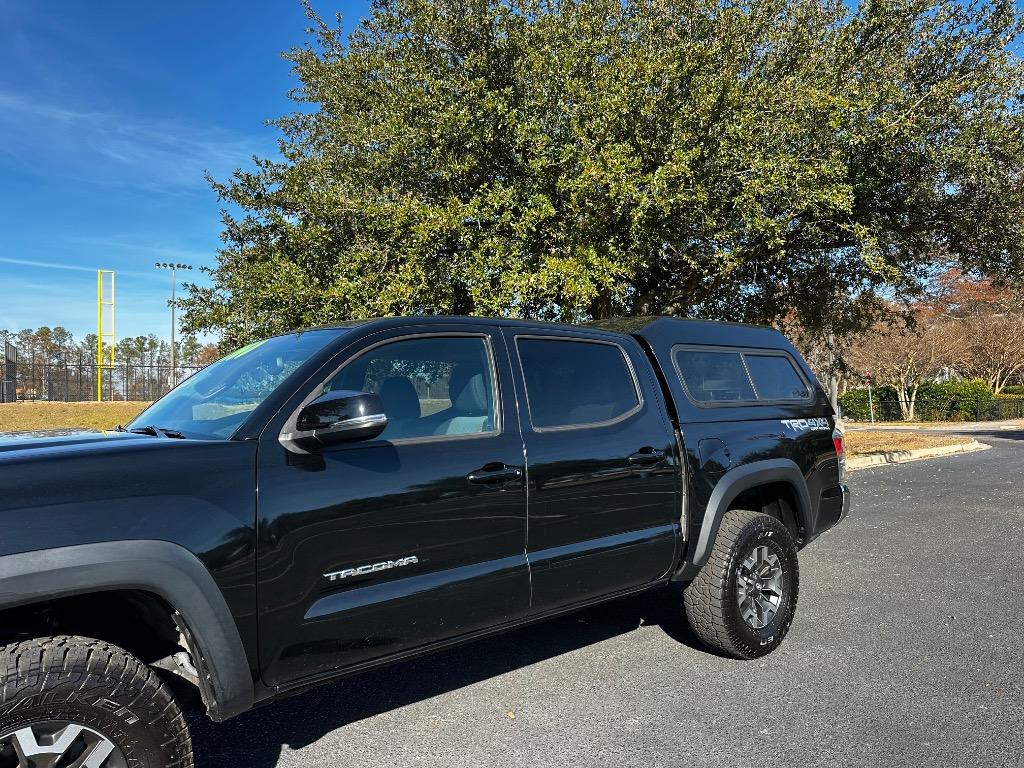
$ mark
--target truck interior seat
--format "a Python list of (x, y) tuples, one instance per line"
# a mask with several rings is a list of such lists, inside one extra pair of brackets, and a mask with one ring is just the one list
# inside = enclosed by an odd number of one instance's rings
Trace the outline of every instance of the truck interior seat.
[(386, 437), (395, 438), (418, 436), (415, 428), (421, 414), (420, 403), (416, 390), (411, 380), (404, 376), (394, 376), (385, 379), (381, 384), (379, 394), (383, 402), (388, 420), (387, 433)]
[(479, 433), (490, 429), (490, 409), (488, 393), (483, 374), (478, 373), (471, 376), (462, 386), (461, 390), (455, 397), (452, 407), (443, 412), (448, 415), (433, 431), (433, 435), (451, 435)]

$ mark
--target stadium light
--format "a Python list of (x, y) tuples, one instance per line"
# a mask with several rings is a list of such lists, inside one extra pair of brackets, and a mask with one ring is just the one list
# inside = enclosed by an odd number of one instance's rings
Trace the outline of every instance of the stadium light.
[(171, 293), (171, 344), (170, 359), (172, 372), (171, 387), (175, 386), (177, 382), (175, 352), (176, 320), (176, 309), (175, 305), (176, 295), (176, 270), (193, 270), (192, 266), (188, 264), (168, 262), (155, 262), (155, 268), (169, 270), (172, 276)]

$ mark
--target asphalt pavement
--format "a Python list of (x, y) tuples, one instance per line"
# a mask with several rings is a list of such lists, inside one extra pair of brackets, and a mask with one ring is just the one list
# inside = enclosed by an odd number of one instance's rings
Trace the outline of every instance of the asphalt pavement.
[(797, 619), (786, 642), (772, 656), (751, 663), (724, 659), (699, 650), (680, 622), (672, 596), (648, 597), (619, 602), (320, 688), (217, 725), (198, 723), (195, 738), (198, 768), (474, 766), (645, 766), (1024, 766), (1024, 428), (971, 434), (994, 447), (988, 451), (858, 471), (850, 476), (854, 502), (850, 518), (801, 552), (801, 587)]

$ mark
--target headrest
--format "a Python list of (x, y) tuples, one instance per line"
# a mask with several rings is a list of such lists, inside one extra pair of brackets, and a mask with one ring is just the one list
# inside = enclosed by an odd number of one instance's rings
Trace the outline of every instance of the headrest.
[(421, 414), (419, 399), (414, 386), (408, 377), (395, 376), (387, 378), (382, 382), (379, 393), (385, 408), (385, 412), (389, 419), (412, 419), (419, 418)]
[(483, 375), (478, 373), (470, 377), (457, 395), (453, 403), (454, 408), (462, 414), (483, 414), (489, 410), (488, 394)]
[(453, 405), (468, 382), (473, 376), (481, 371), (479, 366), (464, 362), (455, 364), (450, 374), (448, 384), (448, 391)]

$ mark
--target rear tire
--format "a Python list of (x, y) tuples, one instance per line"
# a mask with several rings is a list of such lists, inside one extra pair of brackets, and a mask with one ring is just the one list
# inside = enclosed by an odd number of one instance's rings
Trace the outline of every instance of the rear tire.
[(171, 693), (158, 674), (123, 649), (98, 640), (69, 636), (55, 636), (35, 639), (0, 647), (0, 768), (24, 768), (35, 765), (82, 765), (91, 768), (192, 768), (192, 748), (186, 721)]
[(791, 625), (795, 615), (799, 586), (799, 572), (796, 547), (788, 530), (778, 519), (762, 513), (732, 509), (724, 517), (708, 560), (684, 591), (684, 601), (688, 622), (699, 639), (711, 649), (734, 658), (751, 659), (768, 654), (780, 645)]

